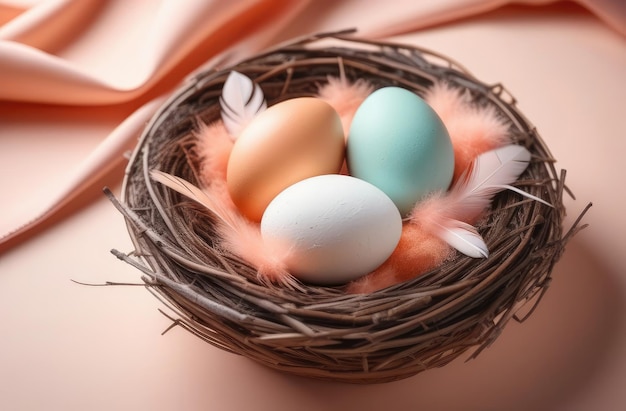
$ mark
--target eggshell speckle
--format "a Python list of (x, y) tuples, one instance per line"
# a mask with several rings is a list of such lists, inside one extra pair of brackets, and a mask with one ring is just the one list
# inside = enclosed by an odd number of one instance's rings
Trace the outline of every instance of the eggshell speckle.
[(334, 174), (313, 177), (301, 181), (287, 188), (274, 198), (265, 211), (261, 223), (261, 232), (264, 239), (286, 242), (291, 245), (287, 266), (293, 275), (305, 282), (326, 285), (343, 284), (373, 271), (387, 259), (398, 243), (402, 229), (402, 220), (397, 208), (385, 194), (373, 185), (350, 176)]
[(433, 191), (446, 190), (450, 185), (454, 170), (454, 153), (450, 137), (442, 121), (431, 107), (415, 93), (399, 87), (385, 87), (374, 92), (359, 106), (352, 122), (347, 142), (347, 162), (350, 175), (367, 181), (378, 187), (392, 199), (403, 216), (408, 214), (417, 202)]
[(345, 141), (340, 115), (327, 103), (317, 98), (303, 97), (287, 100), (272, 106), (255, 117), (237, 138), (230, 155), (226, 175), (228, 190), (233, 201), (243, 215), (254, 221), (260, 221), (265, 208), (276, 195), (291, 184), (312, 176), (339, 172), (344, 161)]

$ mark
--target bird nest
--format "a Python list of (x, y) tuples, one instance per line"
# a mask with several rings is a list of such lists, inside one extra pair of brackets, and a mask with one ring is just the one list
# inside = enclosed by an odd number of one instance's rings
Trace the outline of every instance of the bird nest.
[[(563, 230), (564, 172), (556, 172), (555, 160), (533, 126), (516, 107), (515, 100), (501, 84), (489, 85), (478, 80), (459, 64), (439, 54), (415, 46), (359, 40), (344, 32), (318, 35), (293, 41), (224, 69), (207, 68), (180, 87), (148, 124), (131, 158), (123, 185), (121, 202), (109, 195), (125, 218), (135, 250), (129, 254), (113, 251), (121, 258), (141, 270), (146, 287), (177, 314), (173, 322), (221, 349), (245, 356), (280, 371), (303, 376), (354, 383), (376, 383), (402, 379), (431, 368), (443, 366), (464, 353), (472, 359), (497, 338), (509, 320), (523, 321), (533, 310), (550, 283), (551, 273), (567, 242), (578, 228), (578, 220), (566, 234)], [(151, 180), (149, 170), (158, 169), (197, 184), (199, 161), (192, 132), (200, 120), (208, 124), (220, 117), (219, 99), (225, 80), (232, 69), (246, 75), (260, 85), (270, 105), (290, 98), (315, 95), (318, 85), (332, 76), (366, 80), (376, 87), (400, 86), (421, 95), (438, 79), (465, 90), (477, 104), (492, 106), (508, 122), (513, 140), (531, 151), (532, 161), (515, 185), (553, 205), (549, 207), (507, 190), (495, 196), (491, 209), (477, 227), (490, 250), (489, 258), (475, 259), (459, 254), (434, 269), (405, 282), (366, 294), (347, 294), (344, 288), (303, 284), (287, 287), (260, 281), (254, 268), (242, 259), (223, 250), (216, 241), (215, 216), (195, 202)]]

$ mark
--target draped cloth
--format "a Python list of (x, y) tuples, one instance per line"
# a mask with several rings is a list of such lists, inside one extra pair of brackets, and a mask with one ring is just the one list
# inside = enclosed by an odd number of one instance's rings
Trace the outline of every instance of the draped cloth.
[[(383, 38), (452, 22), (507, 6), (508, 0), (445, 0), (434, 2), (398, 1), (388, 8), (383, 2), (372, 0), (333, 1), (273, 0), (210, 1), (198, 0), (125, 1), (121, 0), (0, 0), (0, 151), (10, 149), (13, 157), (5, 160), (0, 187), (3, 214), (0, 220), (0, 251), (29, 239), (64, 215), (70, 215), (84, 205), (103, 184), (119, 182), (125, 153), (133, 147), (143, 127), (166, 97), (188, 76), (210, 65), (232, 63), (292, 37), (327, 31), (356, 27), (360, 37)], [(620, 0), (577, 0), (577, 4), (622, 35), (626, 35), (626, 8)], [(68, 132), (75, 134), (72, 140), (81, 148), (80, 155), (61, 167), (63, 172), (52, 173), (67, 146), (60, 145), (50, 152), (54, 139)], [(37, 167), (39, 179), (17, 183), (20, 167)], [(552, 1), (547, 0), (515, 1), (540, 10)]]

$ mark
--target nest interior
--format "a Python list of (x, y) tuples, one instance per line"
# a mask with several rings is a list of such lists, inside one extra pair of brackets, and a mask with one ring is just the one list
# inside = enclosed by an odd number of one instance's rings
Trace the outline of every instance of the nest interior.
[[(175, 323), (220, 348), (252, 359), (275, 369), (298, 375), (352, 383), (377, 383), (402, 379), (428, 369), (445, 365), (465, 352), (472, 359), (496, 339), (509, 319), (521, 321), (532, 311), (549, 284), (551, 272), (574, 229), (563, 235), (563, 173), (557, 173), (552, 155), (532, 125), (516, 108), (514, 99), (500, 84), (488, 85), (473, 77), (466, 69), (444, 56), (412, 46), (359, 40), (345, 33), (329, 33), (300, 39), (260, 54), (227, 68), (205, 70), (180, 87), (147, 126), (128, 165), (120, 202), (112, 199), (125, 218), (136, 251), (117, 255), (142, 271), (146, 287), (176, 313)], [(377, 87), (392, 85), (404, 87), (421, 95), (438, 79), (469, 91), (475, 103), (492, 105), (509, 123), (513, 139), (530, 150), (534, 158), (516, 186), (551, 203), (552, 208), (505, 190), (496, 197), (491, 211), (478, 228), (492, 253), (487, 259), (474, 259), (460, 255), (430, 272), (392, 287), (365, 295), (347, 295), (341, 287), (324, 287), (302, 284), (291, 289), (259, 282), (254, 269), (241, 259), (222, 250), (215, 241), (214, 218), (207, 209), (149, 179), (150, 169), (162, 170), (197, 184), (198, 159), (192, 134), (199, 121), (210, 123), (220, 117), (219, 96), (230, 70), (239, 71), (259, 83), (270, 105), (289, 98), (314, 95), (328, 76), (365, 79)], [(525, 305), (523, 319), (517, 309)]]

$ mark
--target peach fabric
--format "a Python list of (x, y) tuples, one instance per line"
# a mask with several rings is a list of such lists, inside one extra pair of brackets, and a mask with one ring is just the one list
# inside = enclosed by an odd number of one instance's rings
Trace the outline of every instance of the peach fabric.
[[(623, 248), (626, 243), (623, 184), (626, 145), (623, 100), (626, 93), (626, 7), (623, 0), (525, 1), (491, 0), (392, 1), (362, 0), (239, 0), (0, 0), (0, 249), (0, 409), (161, 409), (280, 410), (461, 409), (554, 410), (625, 409), (626, 399), (623, 383), (626, 377), (626, 264)], [(585, 220), (591, 227), (574, 238), (555, 270), (553, 283), (536, 312), (522, 327), (512, 323), (499, 340), (477, 359), (466, 363), (462, 360), (397, 383), (365, 387), (346, 386), (288, 377), (217, 349), (176, 327), (162, 337), (158, 336), (171, 322), (156, 311), (163, 305), (140, 287), (85, 287), (72, 283), (138, 282), (138, 271), (109, 256), (108, 249), (132, 250), (121, 216), (100, 193), (105, 184), (119, 192), (127, 152), (133, 149), (142, 128), (176, 86), (204, 66), (229, 64), (292, 37), (355, 26), (363, 37), (382, 38), (428, 47), (456, 59), (486, 82), (503, 82), (550, 146), (578, 200), (567, 199), (567, 229), (588, 200), (595, 203)]]
[[(0, 2), (0, 61), (0, 102), (99, 107), (126, 104), (126, 115), (146, 104), (129, 122), (138, 125), (154, 112), (157, 105), (147, 102), (168, 92), (194, 70), (220, 57), (222, 64), (243, 57), (285, 38), (287, 33), (294, 36), (322, 30), (340, 29), (353, 26), (358, 15), (360, 35), (374, 37), (393, 35), (488, 11), (506, 4), (507, 0), (449, 0), (437, 2), (396, 2), (394, 7), (383, 7), (376, 1), (317, 2), (284, 0), (248, 0), (235, 2), (188, 0), (182, 5), (176, 0), (148, 1), (50, 0)], [(33, 200), (38, 209), (20, 209), (26, 216), (7, 215), (0, 226), (0, 246), (25, 235), (31, 228), (51, 217), (87, 189), (95, 177), (106, 175), (106, 166), (120, 162), (120, 147), (128, 147), (141, 128), (124, 123), (104, 138), (102, 143), (78, 165), (76, 171), (49, 193)], [(623, 34), (626, 23), (625, 9), (612, 0), (579, 1)], [(528, 0), (529, 4), (550, 3), (542, 0)], [(292, 23), (304, 17), (304, 25)]]

